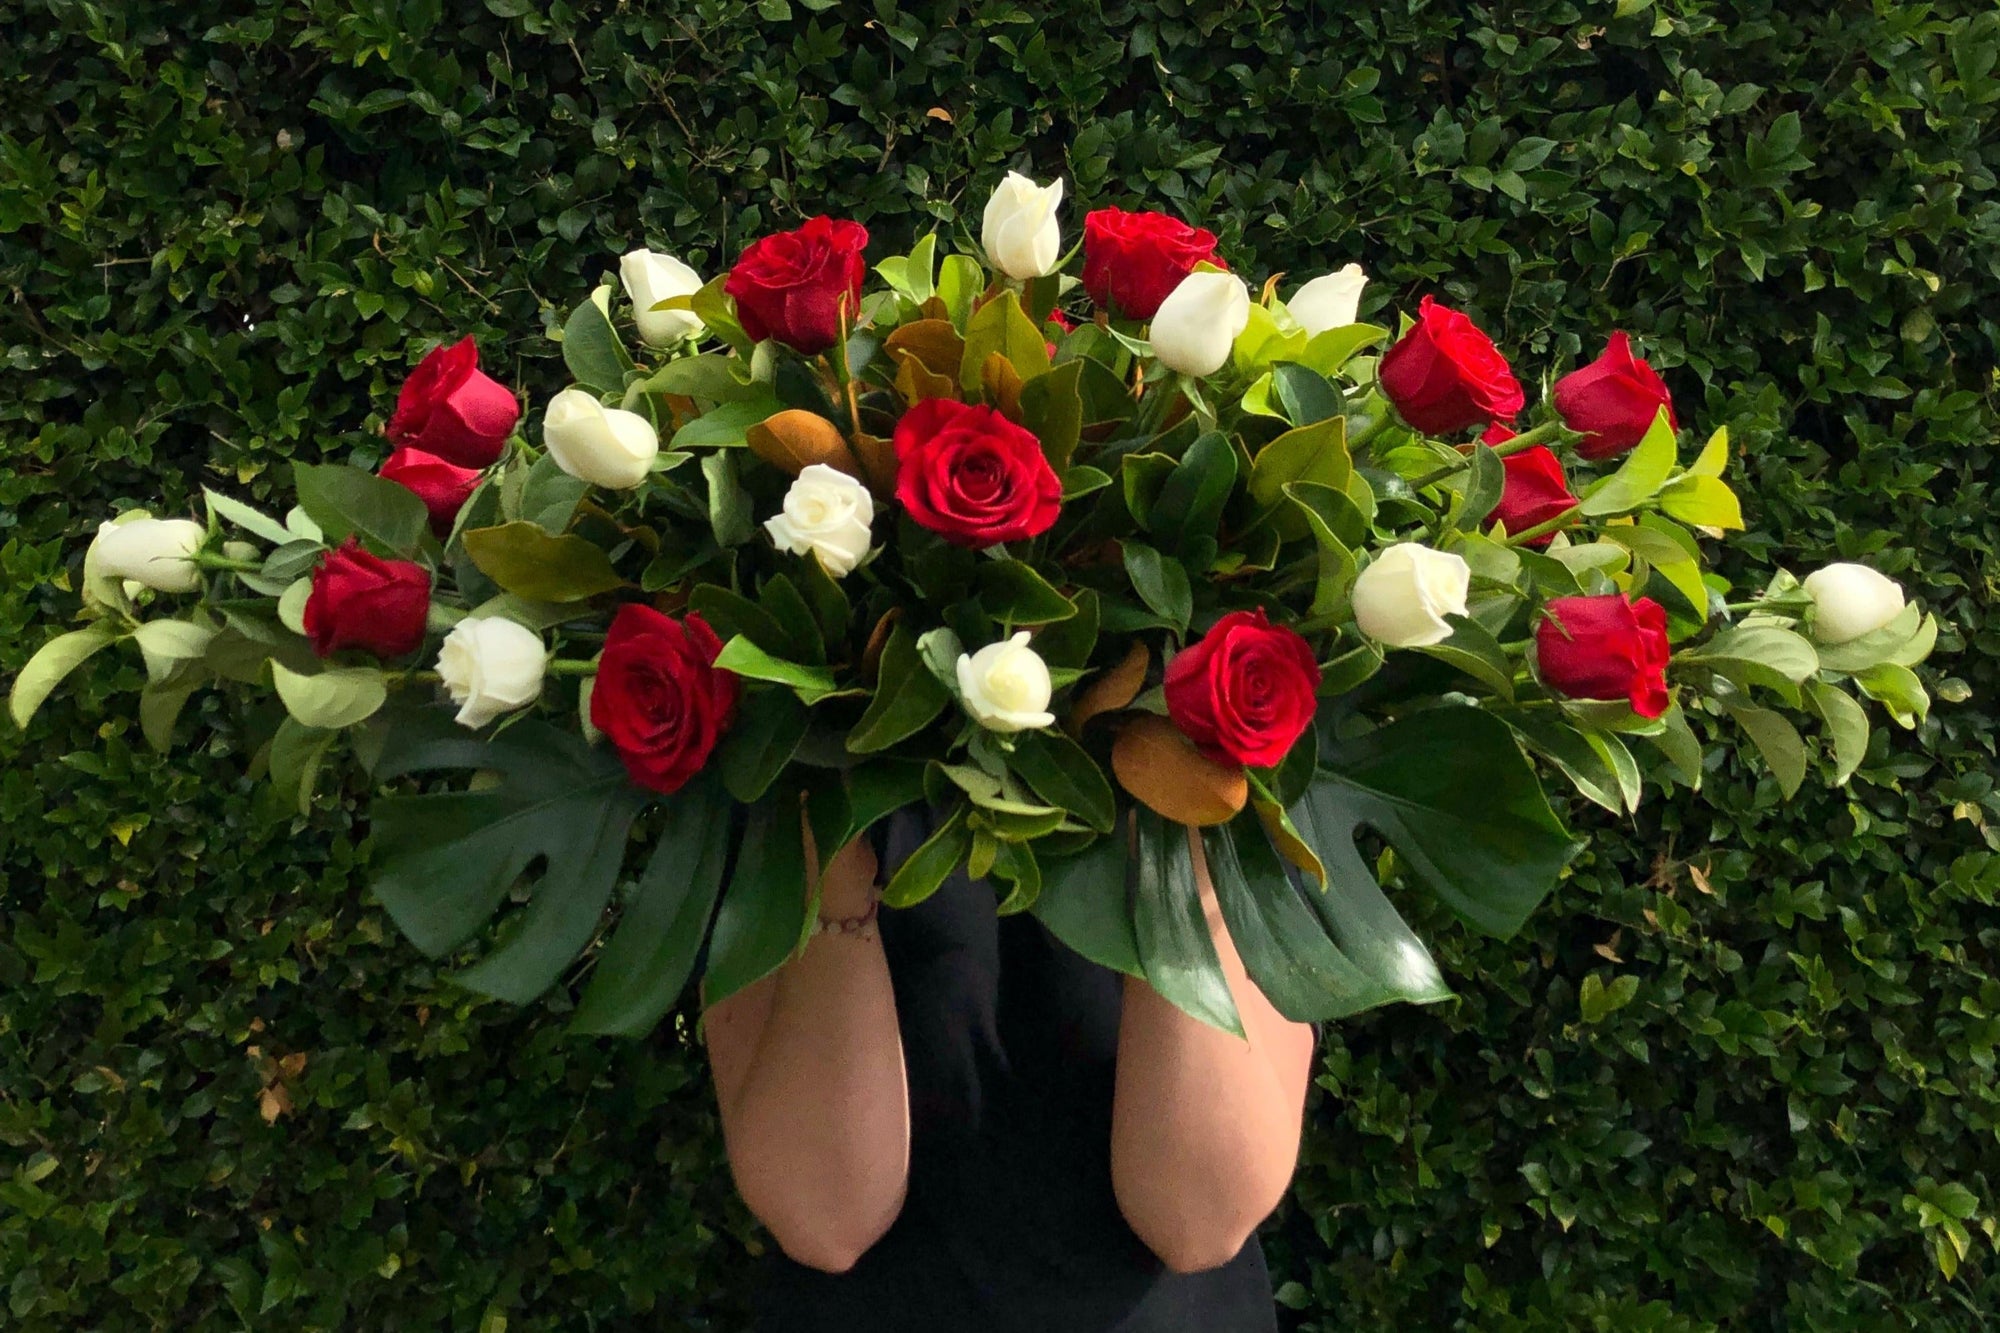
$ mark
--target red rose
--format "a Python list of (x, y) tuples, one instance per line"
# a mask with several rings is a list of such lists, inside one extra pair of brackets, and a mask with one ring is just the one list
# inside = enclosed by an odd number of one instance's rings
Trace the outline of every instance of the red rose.
[(358, 648), (383, 658), (400, 657), (417, 649), (425, 638), (432, 580), (425, 568), (412, 562), (379, 558), (361, 548), (358, 539), (350, 537), (341, 547), (324, 555), (312, 576), (311, 590), (303, 611), (303, 626), (316, 654), (324, 659), (343, 649)]
[(1496, 447), (1516, 437), (1517, 433), (1508, 425), (1498, 422), (1492, 422), (1481, 434), (1479, 441), (1491, 447)]
[(1670, 657), (1665, 611), (1649, 598), (1634, 600), (1621, 594), (1557, 598), (1549, 601), (1535, 635), (1539, 676), (1548, 687), (1575, 699), (1628, 700), (1639, 717), (1654, 718), (1664, 714), (1672, 701), (1664, 676)]
[(402, 485), (420, 498), (429, 512), (432, 531), (442, 540), (449, 534), (459, 511), (481, 481), (481, 470), (460, 467), (434, 455), (412, 447), (403, 447), (394, 451), (378, 470), (378, 475)]
[[(1565, 473), (1557, 456), (1547, 447), (1535, 446), (1502, 458), (1505, 480), (1502, 496), (1487, 520), (1502, 522), (1509, 534), (1518, 534), (1552, 519), (1574, 507), (1579, 502), (1568, 488)], [(1551, 532), (1531, 540), (1528, 545), (1538, 547), (1547, 546), (1555, 534)]]
[(740, 686), (735, 674), (713, 665), (723, 646), (706, 622), (694, 612), (677, 621), (643, 604), (627, 603), (619, 609), (607, 633), (591, 697), (591, 723), (613, 743), (634, 783), (662, 793), (674, 792), (701, 770), (733, 720)]
[(1321, 674), (1308, 643), (1289, 627), (1271, 626), (1263, 610), (1227, 613), (1202, 638), (1173, 657), (1165, 671), (1164, 694), (1171, 720), (1207, 757), (1222, 763), (1269, 768), (1281, 762), (1313, 720)]
[(1569, 427), (1585, 435), (1577, 451), (1585, 459), (1604, 460), (1628, 451), (1639, 443), (1664, 407), (1671, 427), (1678, 429), (1668, 389), (1649, 365), (1632, 354), (1627, 333), (1619, 330), (1610, 335), (1605, 352), (1595, 361), (1560, 378), (1552, 392), (1557, 411)]
[(405, 382), (385, 431), (393, 445), (414, 447), (460, 467), (483, 468), (497, 460), (520, 415), (520, 405), (512, 391), (479, 371), (477, 345), (468, 337), (449, 347), (439, 347), (428, 354)]
[(1511, 368), (1489, 337), (1462, 313), (1445, 307), (1427, 295), (1421, 302), (1418, 321), (1383, 357), (1377, 373), (1381, 386), (1407, 424), (1428, 435), (1446, 435), (1488, 422), (1510, 423), (1522, 408), (1525, 399)]
[(955, 544), (977, 549), (1040, 535), (1054, 524), (1060, 509), (1061, 484), (1049, 465), (1037, 437), (991, 408), (939, 398), (920, 401), (901, 418), (893, 437), (897, 466), (896, 497), (915, 522)]
[(865, 270), (862, 254), (869, 238), (866, 228), (857, 223), (819, 215), (796, 230), (763, 237), (746, 248), (725, 281), (724, 291), (734, 299), (739, 322), (752, 340), (775, 339), (810, 357), (828, 349), (840, 338), (842, 308), (850, 322), (857, 316)]
[(1094, 302), (1120, 316), (1142, 321), (1151, 319), (1169, 294), (1201, 262), (1227, 268), (1215, 254), (1216, 236), (1205, 229), (1194, 228), (1170, 216), (1155, 212), (1130, 212), (1109, 207), (1086, 214), (1082, 284)]

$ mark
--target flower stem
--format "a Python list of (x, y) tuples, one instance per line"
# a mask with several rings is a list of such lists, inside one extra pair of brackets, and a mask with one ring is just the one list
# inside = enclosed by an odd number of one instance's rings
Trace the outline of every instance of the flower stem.
[(260, 572), (263, 567), (262, 562), (240, 560), (207, 551), (198, 551), (193, 558), (196, 564), (202, 568), (234, 572)]
[(546, 671), (553, 675), (570, 675), (581, 676), (594, 674), (599, 670), (597, 662), (567, 659), (550, 659), (546, 665)]
[(1511, 534), (1505, 539), (1508, 546), (1519, 546), (1566, 528), (1577, 522), (1582, 516), (1580, 506), (1574, 506), (1557, 515), (1516, 534)]
[[(1559, 421), (1551, 420), (1491, 447), (1494, 453), (1503, 458), (1546, 443), (1561, 436), (1565, 430)], [(1471, 466), (1471, 453), (1445, 465), (1410, 482), (1412, 489), (1419, 489), (1439, 482)]]

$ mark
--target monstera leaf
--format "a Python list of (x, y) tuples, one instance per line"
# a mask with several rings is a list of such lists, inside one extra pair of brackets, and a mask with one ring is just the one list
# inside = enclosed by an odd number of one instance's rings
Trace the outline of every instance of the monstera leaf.
[(487, 776), (466, 790), (381, 798), (373, 805), (374, 891), (403, 932), (428, 955), (440, 956), (471, 942), (525, 874), (531, 898), (513, 934), (455, 979), (474, 991), (522, 1004), (548, 988), (591, 940), (613, 893), (633, 820), (652, 796), (630, 783), (616, 757), (539, 720), (522, 720), (492, 739), (480, 739), (451, 726), (440, 709), (397, 717), (372, 773), (379, 780), (416, 772), (471, 769)]

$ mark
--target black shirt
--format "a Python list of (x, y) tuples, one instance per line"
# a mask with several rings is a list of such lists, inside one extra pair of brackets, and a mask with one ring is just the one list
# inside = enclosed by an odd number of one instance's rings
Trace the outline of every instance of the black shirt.
[[(1063, 947), (1032, 915), (996, 917), (994, 891), (960, 873), (917, 908), (882, 911), (880, 929), (895, 991), (910, 1097), (911, 1157), (906, 1203), (889, 1232), (846, 1274), (831, 1275), (796, 1264), (774, 1249), (761, 1276), (756, 1329), (769, 1333), (1275, 1333), (1276, 1323), (1263, 1253), (1255, 1237), (1223, 1268), (1188, 1276), (1170, 1274), (1126, 1225), (1115, 1201), (1110, 1174), (1110, 1135), (1122, 978)], [(908, 811), (891, 819), (883, 843), (885, 876), (927, 832), (923, 816)]]

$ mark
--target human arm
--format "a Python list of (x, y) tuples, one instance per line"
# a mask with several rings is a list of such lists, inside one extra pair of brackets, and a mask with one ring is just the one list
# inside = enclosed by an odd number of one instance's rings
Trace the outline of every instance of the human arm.
[[(789, 1257), (828, 1272), (846, 1271), (885, 1233), (901, 1209), (908, 1176), (909, 1118), (902, 1046), (886, 959), (874, 929), (862, 935), (829, 931), (817, 934), (800, 954), (757, 983), (708, 1007), (703, 1022), (721, 1112), (727, 1156), (740, 1195)], [(823, 885), (821, 911), (830, 920), (868, 912), (878, 871), (872, 849), (861, 839), (833, 856)]]
[(1126, 979), (1119, 1037), (1111, 1151), (1114, 1192), (1129, 1226), (1170, 1269), (1184, 1273), (1226, 1264), (1282, 1198), (1295, 1169), (1313, 1046), (1312, 1028), (1280, 1015), (1249, 978), (1223, 922), (1199, 839), (1190, 831), (1196, 878), (1211, 932), (1246, 1034), (1240, 1039), (1182, 1013), (1141, 978)]

